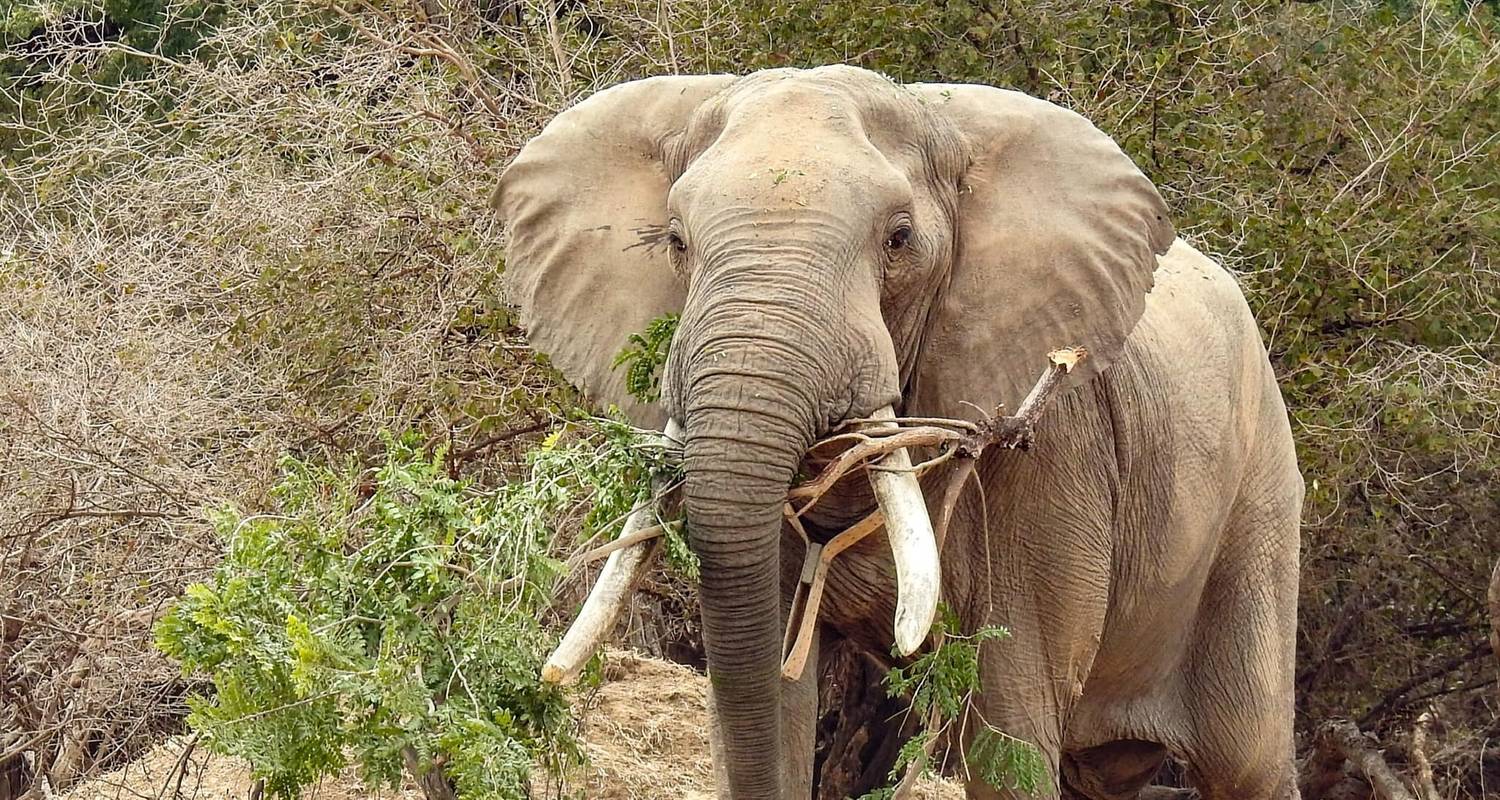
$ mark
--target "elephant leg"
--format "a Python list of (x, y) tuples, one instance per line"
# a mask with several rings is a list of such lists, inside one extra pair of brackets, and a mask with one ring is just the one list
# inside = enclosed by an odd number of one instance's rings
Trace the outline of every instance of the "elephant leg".
[(1293, 744), (1293, 686), (1296, 614), (1297, 561), (1285, 554), (1295, 553), (1299, 519), (1290, 513), (1279, 519), (1247, 514), (1237, 508), (1223, 537), (1224, 543), (1197, 615), (1213, 623), (1198, 625), (1190, 661), (1184, 667), (1184, 697), (1193, 725), (1184, 749), (1192, 781), (1205, 800), (1297, 800)]

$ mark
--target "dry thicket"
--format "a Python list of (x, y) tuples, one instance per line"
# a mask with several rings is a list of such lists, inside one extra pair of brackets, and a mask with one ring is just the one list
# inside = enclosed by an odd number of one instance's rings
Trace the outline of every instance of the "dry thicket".
[[(144, 36), (123, 37), (98, 0), (70, 0), (21, 37), (7, 35), (0, 75), (0, 594), (0, 798), (34, 767), (58, 787), (139, 754), (180, 723), (185, 680), (153, 650), (150, 627), (167, 602), (218, 559), (203, 511), (223, 502), (261, 510), (281, 453), (330, 458), (374, 453), (380, 429), (414, 429), (456, 454), (455, 468), (486, 481), (508, 474), (522, 446), (573, 400), (526, 348), (494, 286), (502, 245), (486, 204), (496, 171), (550, 115), (597, 87), (642, 74), (849, 61), (912, 79), (976, 80), (1016, 86), (1074, 107), (1100, 121), (1162, 186), (1187, 232), (1237, 272), (1253, 299), (1290, 401), (1312, 495), (1306, 544), (1299, 703), (1307, 726), (1342, 715), (1380, 733), (1402, 773), (1433, 775), (1441, 797), (1475, 796), (1497, 782), (1496, 711), (1485, 589), (1500, 538), (1497, 459), (1500, 184), (1500, 28), (1483, 2), (1454, 10), (1429, 3), (1035, 4), (1031, 8), (923, 1), (898, 8), (849, 0), (756, 2), (484, 0), (398, 3), (229, 0), (190, 47), (163, 45), (200, 8), (166, 1)], [(677, 590), (655, 587), (675, 613), (639, 615), (640, 641), (676, 641)]]
[[(0, 768), (22, 769), (21, 752), (60, 789), (91, 769), (119, 764), (180, 724), (184, 679), (152, 648), (151, 625), (169, 601), (216, 561), (217, 545), (204, 519), (205, 508), (225, 502), (260, 508), (280, 454), (367, 453), (380, 429), (423, 431), (471, 472), (505, 471), (525, 435), (542, 429), (570, 398), (525, 347), (492, 285), (501, 256), (486, 201), (496, 167), (550, 112), (587, 86), (561, 76), (547, 37), (512, 33), (503, 73), (467, 76), (425, 53), (443, 46), (411, 17), (356, 10), (362, 35), (350, 36), (340, 15), (308, 5), (240, 3), (201, 48), (222, 58), (168, 58), (99, 38), (87, 15), (63, 19), (25, 46), (49, 101), (39, 105), (11, 83), (7, 99), (18, 111), (0, 133), (35, 156), (4, 160), (0, 201), (0, 601)], [(95, 74), (120, 59), (132, 69), (123, 81), (95, 81)]]

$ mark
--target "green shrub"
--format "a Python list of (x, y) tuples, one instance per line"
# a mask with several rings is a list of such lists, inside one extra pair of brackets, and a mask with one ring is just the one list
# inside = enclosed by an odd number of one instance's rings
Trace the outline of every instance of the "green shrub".
[(245, 758), (275, 796), (290, 798), (311, 783), (342, 768), (352, 754), (369, 784), (397, 785), (404, 769), (422, 773), (436, 764), (463, 797), (526, 798), (534, 763), (560, 773), (581, 761), (566, 696), (538, 679), (541, 663), (554, 641), (541, 624), (564, 568), (560, 555), (575, 524), (585, 539), (611, 532), (662, 467), (658, 449), (642, 446), (630, 426), (606, 420), (560, 427), (530, 456), (530, 475), (489, 494), (449, 476), (441, 454), (426, 455), (413, 437), (387, 439), (386, 463), (370, 470), (334, 469), (287, 458), (274, 513), (249, 515), (222, 509), (213, 519), (227, 554), (209, 582), (194, 585), (156, 628), (158, 646), (188, 670), (213, 678), (215, 696), (192, 698), (189, 721), (213, 751)]

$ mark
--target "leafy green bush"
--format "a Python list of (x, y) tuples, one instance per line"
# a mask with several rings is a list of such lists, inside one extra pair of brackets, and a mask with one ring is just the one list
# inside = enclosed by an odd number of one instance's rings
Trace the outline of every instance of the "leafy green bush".
[(566, 531), (576, 523), (585, 539), (610, 532), (663, 467), (658, 448), (643, 446), (629, 425), (602, 420), (559, 428), (530, 456), (530, 475), (488, 494), (447, 474), (442, 453), (426, 455), (415, 437), (388, 438), (385, 464), (370, 470), (334, 469), (287, 458), (273, 513), (250, 515), (222, 509), (213, 519), (227, 553), (210, 582), (194, 585), (156, 628), (158, 646), (190, 671), (212, 677), (216, 694), (192, 699), (189, 721), (213, 751), (245, 758), (273, 794), (287, 799), (355, 757), (368, 783), (396, 785), (404, 769), (419, 775), (438, 767), (463, 797), (526, 798), (533, 764), (561, 773), (582, 759), (565, 695), (538, 680), (540, 665), (553, 641), (541, 624), (563, 571), (562, 548), (574, 541)]

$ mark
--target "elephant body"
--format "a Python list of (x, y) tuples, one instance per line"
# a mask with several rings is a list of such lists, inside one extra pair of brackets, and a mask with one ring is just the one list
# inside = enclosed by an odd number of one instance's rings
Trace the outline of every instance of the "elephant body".
[[(968, 629), (1000, 624), (1012, 637), (981, 649), (981, 684), (1005, 689), (985, 693), (976, 710), (994, 727), (1038, 745), (1063, 771), (1063, 787), (1094, 800), (1135, 797), (1133, 780), (1149, 780), (1168, 752), (1186, 761), (1204, 798), (1282, 798), (1296, 796), (1292, 762), (1292, 709), (1300, 511), (1303, 490), (1285, 410), (1256, 325), (1237, 285), (1223, 269), (1180, 240), (1160, 259), (1154, 290), (1120, 360), (1086, 387), (1066, 395), (1044, 416), (1031, 451), (986, 451), (978, 471), (985, 495), (970, 491), (956, 511), (943, 552), (944, 596)], [(880, 541), (867, 541), (836, 562), (829, 582), (826, 623), (876, 654), (890, 650), (889, 552)], [(974, 797), (1003, 796), (975, 784)], [(1038, 537), (1036, 531), (1067, 531), (1063, 538)]]
[[(1175, 236), (1157, 191), (1110, 139), (1076, 114), (1024, 95), (981, 86), (895, 84), (863, 69), (830, 68), (640, 80), (603, 91), (561, 115), (522, 151), (502, 178), (495, 203), (511, 227), (505, 282), (533, 342), (595, 401), (617, 404), (640, 423), (682, 430), (689, 542), (702, 562), (700, 595), (715, 711), (722, 793), (733, 800), (811, 796), (818, 669), (793, 682), (780, 678), (782, 632), (804, 549), (783, 525), (787, 492), (814, 442), (846, 421), (881, 413), (970, 419), (1000, 404), (1015, 409), (1055, 348), (1084, 345), (1091, 354), (1041, 420), (1030, 452), (986, 450), (941, 542), (941, 594), (966, 631), (1001, 624), (1013, 635), (981, 647), (981, 688), (958, 729), (965, 740), (984, 724), (1039, 746), (1054, 778), (1042, 797), (1139, 798), (1168, 753), (1186, 760), (1195, 787), (1210, 800), (1280, 800), (1297, 795), (1292, 773), (1292, 686), (1302, 485), (1284, 407), (1255, 322), (1231, 275)], [(822, 641), (843, 640), (883, 658), (910, 628), (912, 557), (873, 535), (835, 560), (820, 617)], [(611, 364), (628, 336), (669, 310), (682, 312), (656, 405), (629, 398)], [(894, 518), (875, 476), (845, 480), (804, 520), (810, 536), (825, 540), (880, 506), (893, 542), (922, 531)], [(922, 479), (929, 518), (941, 504), (942, 467)], [(1014, 796), (973, 777), (967, 785), (974, 798)]]

